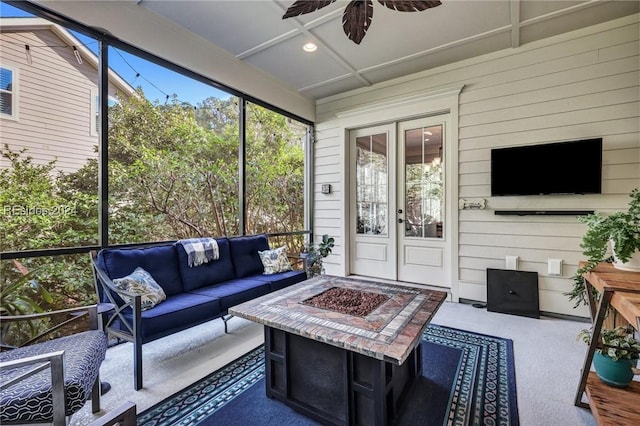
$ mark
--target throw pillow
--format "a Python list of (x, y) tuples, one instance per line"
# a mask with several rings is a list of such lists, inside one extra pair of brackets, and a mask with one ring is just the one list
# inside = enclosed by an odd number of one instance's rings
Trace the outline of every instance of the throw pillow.
[(264, 267), (264, 274), (267, 275), (293, 270), (287, 256), (286, 246), (283, 246), (276, 249), (262, 251), (258, 251), (261, 260)]
[[(166, 294), (160, 286), (147, 271), (138, 266), (132, 273), (124, 277), (112, 280), (114, 284), (118, 289), (142, 295), (141, 304), (142, 310), (151, 309), (159, 303), (166, 299)], [(125, 302), (129, 303), (132, 299), (126, 296), (120, 295)]]

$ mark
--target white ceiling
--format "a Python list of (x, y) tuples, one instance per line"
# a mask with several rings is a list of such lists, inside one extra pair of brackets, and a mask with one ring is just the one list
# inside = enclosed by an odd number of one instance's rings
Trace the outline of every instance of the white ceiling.
[[(610, 1), (602, 0), (580, 1), (478, 0), (443, 0), (440, 6), (418, 12), (400, 12), (387, 8), (375, 0), (373, 6), (373, 19), (366, 35), (359, 45), (348, 39), (342, 28), (342, 13), (348, 1), (340, 0), (315, 12), (283, 20), (282, 16), (294, 0), (179, 1), (175, 0), (138, 0), (138, 7), (147, 9), (217, 45), (241, 60), (277, 77), (306, 97), (317, 99), (468, 58), (499, 50), (514, 48), (534, 41), (639, 12), (640, 2), (634, 0)], [(305, 53), (301, 47), (310, 40), (319, 45), (315, 53)]]

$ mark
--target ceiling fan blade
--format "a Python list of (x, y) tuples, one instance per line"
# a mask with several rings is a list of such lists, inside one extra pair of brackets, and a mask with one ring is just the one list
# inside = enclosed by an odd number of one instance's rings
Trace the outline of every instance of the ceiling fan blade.
[(435, 0), (427, 0), (423, 1), (419, 0), (378, 0), (380, 4), (381, 4), (391, 9), (403, 12), (408, 12), (421, 11), (441, 5), (441, 1)]
[(327, 6), (334, 2), (336, 0), (323, 0), (319, 1), (313, 0), (297, 0), (288, 8), (282, 19), (309, 13), (318, 10)]
[(357, 44), (360, 44), (371, 24), (373, 15), (373, 5), (372, 0), (354, 0), (349, 3), (344, 10), (343, 19), (343, 29), (348, 38)]

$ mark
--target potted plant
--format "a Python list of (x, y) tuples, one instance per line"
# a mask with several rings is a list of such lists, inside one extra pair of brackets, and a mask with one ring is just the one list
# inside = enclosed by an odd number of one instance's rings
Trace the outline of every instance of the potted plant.
[[(612, 329), (602, 329), (600, 334), (602, 342), (602, 348), (598, 348), (594, 354), (594, 367), (599, 378), (606, 384), (616, 387), (627, 387), (635, 374), (640, 374), (639, 370), (635, 368), (637, 361), (640, 357), (640, 342), (635, 338), (633, 326), (619, 326)], [(585, 329), (580, 332), (578, 336), (587, 344), (589, 344), (592, 336), (592, 331)]]
[(303, 257), (308, 278), (310, 278), (324, 273), (323, 258), (326, 258), (332, 251), (335, 242), (334, 238), (324, 234), (321, 241), (317, 245), (311, 244), (306, 245), (303, 253), (301, 253), (301, 257)]
[(627, 211), (618, 211), (605, 217), (599, 212), (579, 217), (579, 221), (587, 225), (587, 229), (579, 246), (583, 249), (583, 253), (587, 258), (585, 265), (578, 269), (574, 279), (575, 283), (572, 291), (567, 294), (571, 300), (576, 300), (576, 306), (586, 302), (584, 294), (584, 281), (582, 274), (591, 270), (599, 263), (604, 261), (612, 262), (617, 269), (640, 272), (640, 189), (636, 188), (630, 194), (631, 200)]

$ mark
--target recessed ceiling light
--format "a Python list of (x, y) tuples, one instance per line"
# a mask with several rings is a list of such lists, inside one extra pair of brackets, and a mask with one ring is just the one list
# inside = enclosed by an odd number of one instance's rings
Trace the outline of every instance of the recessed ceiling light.
[(308, 42), (303, 46), (303, 50), (306, 52), (313, 52), (317, 50), (317, 46), (313, 43), (312, 42)]

